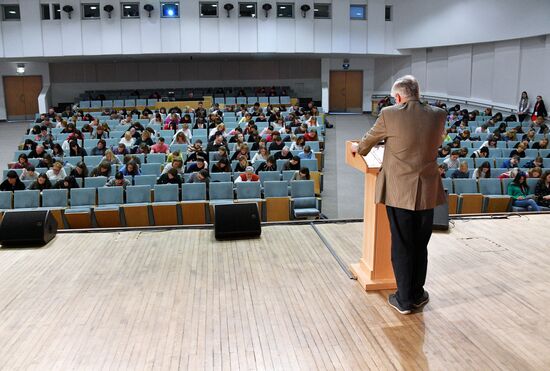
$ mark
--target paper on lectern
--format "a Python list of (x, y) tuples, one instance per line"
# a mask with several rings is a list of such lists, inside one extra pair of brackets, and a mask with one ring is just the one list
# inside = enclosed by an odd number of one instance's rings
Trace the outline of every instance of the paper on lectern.
[(384, 153), (384, 146), (380, 145), (381, 146), (376, 146), (372, 148), (370, 152), (365, 156), (363, 156), (368, 167), (371, 168), (377, 168), (382, 166), (383, 159)]

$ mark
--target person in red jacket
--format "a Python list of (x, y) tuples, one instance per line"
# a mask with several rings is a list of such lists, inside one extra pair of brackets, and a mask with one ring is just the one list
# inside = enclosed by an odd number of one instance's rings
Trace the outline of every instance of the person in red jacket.
[(245, 172), (241, 174), (235, 179), (234, 183), (243, 182), (255, 182), (259, 181), (259, 176), (255, 174), (254, 173), (254, 169), (252, 166), (248, 166), (245, 171)]

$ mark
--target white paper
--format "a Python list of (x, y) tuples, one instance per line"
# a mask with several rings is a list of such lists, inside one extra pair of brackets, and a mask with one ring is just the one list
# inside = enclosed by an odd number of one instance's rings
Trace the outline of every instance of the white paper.
[(382, 166), (383, 159), (384, 153), (384, 146), (376, 146), (371, 149), (371, 151), (365, 156), (363, 156), (368, 167), (371, 168), (378, 168)]

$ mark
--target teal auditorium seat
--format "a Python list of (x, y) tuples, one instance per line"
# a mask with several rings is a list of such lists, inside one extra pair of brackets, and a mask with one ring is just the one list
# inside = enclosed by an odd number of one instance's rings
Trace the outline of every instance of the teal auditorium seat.
[(206, 200), (207, 194), (205, 183), (190, 183), (188, 184), (183, 184), (181, 194), (182, 201), (180, 205), (182, 213), (182, 224), (187, 225), (205, 224), (207, 221), (207, 206), (208, 204)]
[(236, 184), (236, 192), (237, 200), (261, 200), (261, 186), (260, 182), (241, 182)]
[(82, 229), (83, 228), (92, 228), (91, 208), (95, 207), (96, 199), (96, 188), (73, 188), (70, 193), (70, 208), (65, 210), (65, 218), (70, 228)]
[(277, 171), (276, 172), (272, 171), (260, 171), (258, 174), (260, 178), (260, 182), (262, 186), (265, 185), (266, 180), (267, 181), (280, 181), (281, 179), (281, 173)]
[(136, 185), (126, 187), (126, 203), (122, 207), (124, 217), (126, 226), (131, 227), (136, 227), (149, 226), (150, 224), (149, 205), (151, 201), (151, 187), (148, 185)]
[(5, 191), (1, 191), (0, 194), (0, 210), (5, 210), (12, 209), (12, 192)]
[(211, 204), (233, 203), (233, 183), (229, 182), (211, 182), (209, 186), (209, 199)]
[(25, 208), (29, 209), (38, 208), (40, 205), (40, 190), (22, 190), (20, 191), (15, 191), (13, 197), (14, 205), (14, 209), (23, 209)]
[(96, 177), (88, 177), (84, 178), (84, 186), (88, 188), (96, 188), (105, 186), (108, 180), (108, 178), (104, 176), (100, 176)]
[(298, 181), (290, 181), (291, 188), (292, 206), (292, 211), (295, 218), (320, 217), (320, 209), (317, 198), (315, 197), (314, 186), (314, 182), (310, 180), (302, 180)]
[(267, 198), (278, 197), (287, 197), (288, 195), (288, 186), (287, 182), (281, 181), (270, 181), (266, 180), (264, 183), (264, 196), (267, 200)]
[(152, 205), (153, 216), (155, 225), (175, 225), (179, 224), (178, 217), (178, 208), (177, 208), (179, 200), (179, 188), (177, 184), (166, 184), (162, 185), (154, 185), (154, 201)]
[(119, 211), (121, 205), (124, 201), (124, 191), (123, 187), (104, 187), (102, 188), (98, 188), (98, 205), (94, 210), (95, 217), (98, 227), (106, 228), (122, 226), (121, 219), (121, 215)]
[(153, 187), (157, 182), (157, 176), (155, 175), (139, 175), (141, 176), (136, 176), (134, 179), (134, 185), (147, 186), (149, 186), (149, 188), (153, 188)]
[(211, 182), (231, 182), (231, 180), (232, 174), (228, 172), (226, 173), (212, 173), (210, 174), (210, 178)]

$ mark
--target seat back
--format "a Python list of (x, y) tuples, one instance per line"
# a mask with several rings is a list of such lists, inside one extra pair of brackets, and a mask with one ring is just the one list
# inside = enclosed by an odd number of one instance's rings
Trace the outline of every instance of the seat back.
[(154, 202), (170, 202), (179, 201), (179, 188), (177, 184), (164, 184), (160, 185), (154, 185)]
[(182, 201), (201, 201), (206, 200), (206, 183), (184, 183), (182, 186)]
[(264, 185), (266, 181), (279, 181), (281, 180), (281, 176), (280, 172), (266, 171), (262, 171), (257, 174), (259, 175), (261, 184)]
[(40, 206), (39, 202), (40, 196), (40, 190), (22, 190), (20, 191), (15, 191), (13, 196), (14, 202), (14, 209), (23, 208), (36, 208)]
[(448, 193), (453, 193), (452, 179), (448, 178), (443, 178), (445, 179), (442, 179), (443, 188), (446, 189), (447, 189)]
[(90, 188), (96, 188), (105, 186), (106, 182), (107, 182), (108, 178), (104, 176), (100, 176), (96, 177), (88, 177), (84, 178), (84, 183), (85, 187)]
[(146, 156), (147, 163), (152, 164), (160, 164), (164, 163), (166, 159), (166, 155), (163, 153), (151, 153)]
[(151, 198), (150, 187), (147, 185), (137, 185), (133, 186), (128, 186), (126, 189), (126, 203), (130, 204), (133, 203), (151, 203)]
[(211, 182), (231, 182), (231, 173), (211, 173), (210, 176)]
[(288, 195), (288, 183), (285, 181), (265, 181), (263, 185), (264, 185), (264, 198), (281, 197), (287, 197)]
[(501, 181), (497, 178), (481, 178), (478, 182), (479, 186), (479, 190), (481, 194), (488, 195), (502, 195)]
[(84, 206), (88, 207), (90, 206), (94, 206), (96, 202), (96, 188), (75, 188), (71, 190), (70, 197), (70, 201), (71, 207), (75, 207)]
[(85, 156), (84, 158), (84, 162), (88, 168), (92, 168), (98, 166), (101, 161), (102, 157), (103, 156)]
[(261, 198), (261, 186), (260, 182), (240, 182), (236, 184), (237, 199), (257, 199)]
[(105, 187), (101, 188), (98, 188), (98, 205), (119, 205), (123, 203), (123, 197), (124, 191), (123, 187)]
[(453, 181), (455, 193), (457, 194), (466, 193), (478, 193), (477, 184), (476, 180), (472, 179), (454, 179)]
[(302, 159), (300, 162), (300, 167), (305, 167), (309, 169), (311, 171), (318, 171), (318, 164), (317, 159), (313, 158), (314, 159)]
[(6, 191), (0, 191), (0, 210), (5, 209), (11, 209), (12, 207), (12, 192)]
[(233, 200), (233, 183), (229, 182), (211, 182), (209, 188), (209, 200)]
[(301, 180), (297, 181), (290, 181), (291, 189), (291, 198), (310, 197), (315, 197), (314, 188), (314, 181), (310, 180)]
[(42, 190), (42, 207), (67, 207), (68, 201), (68, 190), (64, 189), (51, 189), (47, 190)]

